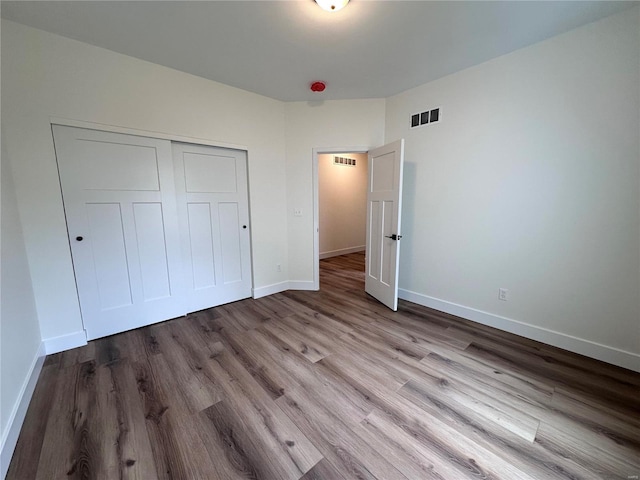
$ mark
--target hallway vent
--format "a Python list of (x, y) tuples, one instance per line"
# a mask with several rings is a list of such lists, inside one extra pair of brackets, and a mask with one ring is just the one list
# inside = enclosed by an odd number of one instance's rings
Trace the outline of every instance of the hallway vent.
[(356, 159), (343, 157), (341, 156), (334, 156), (334, 165), (349, 166), (356, 166)]

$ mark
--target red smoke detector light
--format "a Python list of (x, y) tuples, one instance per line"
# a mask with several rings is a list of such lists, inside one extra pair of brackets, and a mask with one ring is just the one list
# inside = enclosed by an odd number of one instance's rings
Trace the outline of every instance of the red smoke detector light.
[(327, 85), (323, 82), (321, 81), (317, 81), (312, 83), (310, 89), (314, 92), (321, 92), (325, 90), (326, 86)]

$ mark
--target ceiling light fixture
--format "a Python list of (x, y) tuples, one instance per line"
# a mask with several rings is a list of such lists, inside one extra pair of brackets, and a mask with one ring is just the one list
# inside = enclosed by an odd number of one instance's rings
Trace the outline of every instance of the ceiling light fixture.
[(339, 10), (346, 6), (349, 0), (315, 0), (318, 5), (323, 9), (330, 12), (334, 12)]

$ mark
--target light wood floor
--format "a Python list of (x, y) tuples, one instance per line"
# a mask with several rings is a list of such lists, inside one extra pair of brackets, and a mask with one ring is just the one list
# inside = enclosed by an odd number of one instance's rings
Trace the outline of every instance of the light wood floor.
[(7, 478), (11, 479), (156, 479), (436, 479), (634, 479), (640, 475), (640, 375), (402, 301), (398, 313), (382, 307), (363, 292), (363, 255), (354, 254), (322, 261), (320, 292), (289, 292), (214, 308), (164, 323), (91, 342), (88, 346), (48, 357), (40, 377)]

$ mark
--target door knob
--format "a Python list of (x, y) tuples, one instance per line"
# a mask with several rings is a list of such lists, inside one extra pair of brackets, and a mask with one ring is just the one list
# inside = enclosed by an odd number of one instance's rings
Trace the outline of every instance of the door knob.
[(247, 225), (243, 225), (242, 228), (245, 229), (247, 228)]
[(77, 235), (76, 240), (80, 242), (81, 241), (83, 241), (83, 237), (82, 236), (78, 236)]

